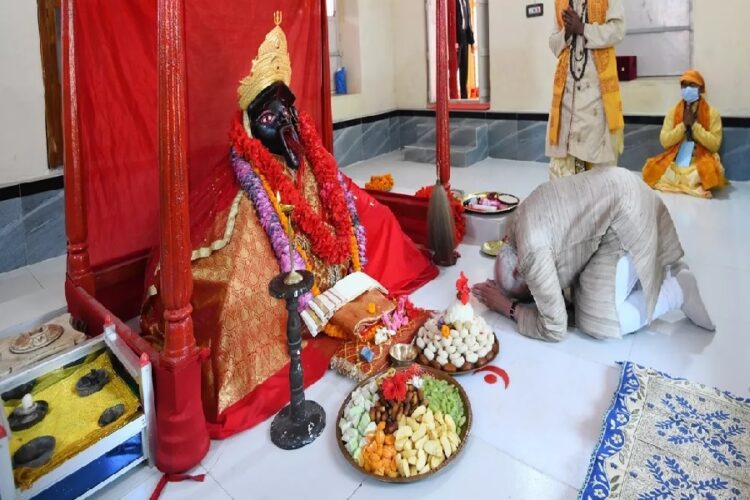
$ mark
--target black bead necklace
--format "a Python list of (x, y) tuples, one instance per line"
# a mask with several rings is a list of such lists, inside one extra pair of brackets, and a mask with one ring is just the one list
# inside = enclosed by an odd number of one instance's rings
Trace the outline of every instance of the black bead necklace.
[[(589, 52), (585, 46), (585, 41), (583, 35), (573, 35), (571, 43), (571, 53), (572, 55), (569, 66), (570, 72), (575, 82), (579, 82), (582, 79), (585, 72), (589, 57)], [(587, 0), (583, 0), (581, 14), (580, 12), (579, 16), (585, 26), (588, 20), (588, 7)], [(575, 10), (575, 5), (572, 1), (574, 10)], [(581, 70), (576, 70), (577, 66)]]

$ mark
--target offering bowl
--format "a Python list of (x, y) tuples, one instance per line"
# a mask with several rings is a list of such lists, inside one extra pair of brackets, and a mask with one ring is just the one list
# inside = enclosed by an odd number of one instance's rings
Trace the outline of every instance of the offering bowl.
[(417, 354), (417, 350), (415, 346), (411, 344), (399, 343), (392, 345), (389, 351), (392, 366), (398, 367), (409, 366), (415, 361)]

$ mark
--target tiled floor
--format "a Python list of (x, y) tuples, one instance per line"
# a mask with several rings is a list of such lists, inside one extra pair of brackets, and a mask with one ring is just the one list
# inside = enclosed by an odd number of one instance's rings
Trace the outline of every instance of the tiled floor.
[[(511, 381), (509, 389), (486, 384), (481, 375), (460, 378), (473, 404), (474, 426), (465, 453), (443, 473), (431, 480), (409, 485), (389, 485), (366, 479), (347, 464), (335, 444), (333, 419), (353, 383), (331, 372), (307, 391), (307, 396), (323, 405), (330, 420), (318, 441), (299, 451), (283, 452), (269, 442), (270, 421), (225, 441), (214, 441), (207, 456), (193, 473), (207, 473), (205, 482), (168, 484), (164, 499), (282, 499), (298, 497), (332, 500), (391, 498), (466, 498), (484, 496), (524, 499), (573, 499), (584, 478), (590, 456), (600, 432), (601, 419), (614, 393), (618, 372), (615, 361), (630, 360), (750, 397), (750, 234), (750, 183), (736, 183), (715, 200), (700, 200), (678, 195), (665, 195), (686, 251), (686, 258), (694, 270), (719, 330), (713, 335), (694, 327), (677, 313), (622, 341), (600, 342), (574, 331), (560, 344), (547, 344), (519, 336), (510, 321), (485, 311), (503, 346), (496, 363), (508, 371)], [(64, 304), (62, 286), (64, 259), (56, 259), (0, 276), (0, 329)], [(503, 190), (523, 197), (547, 177), (546, 165), (500, 160), (486, 160), (470, 168), (453, 170), (453, 186), (466, 191)], [(457, 266), (442, 271), (440, 277), (417, 292), (412, 299), (419, 305), (441, 309), (450, 302), (456, 277), (462, 269), (473, 282), (489, 277), (493, 262), (480, 254), (477, 246), (461, 246), (462, 257)], [(398, 191), (413, 193), (418, 187), (434, 182), (434, 166), (401, 162), (397, 153), (346, 168), (346, 172), (361, 184), (372, 174), (392, 172)], [(159, 472), (142, 466), (95, 497), (105, 499), (146, 499), (158, 481)]]

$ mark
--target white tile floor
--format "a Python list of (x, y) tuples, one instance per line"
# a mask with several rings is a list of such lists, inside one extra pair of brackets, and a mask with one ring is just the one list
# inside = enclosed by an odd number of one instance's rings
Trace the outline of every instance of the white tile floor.
[[(518, 336), (510, 321), (485, 311), (503, 346), (496, 363), (508, 371), (511, 381), (509, 389), (486, 384), (481, 375), (460, 378), (472, 402), (475, 421), (465, 453), (442, 474), (426, 482), (395, 486), (369, 480), (351, 468), (337, 450), (333, 419), (353, 383), (331, 372), (307, 391), (307, 396), (323, 405), (330, 420), (321, 438), (302, 450), (287, 453), (273, 447), (268, 436), (270, 421), (227, 440), (213, 442), (208, 455), (192, 473), (207, 473), (206, 482), (169, 484), (162, 495), (166, 499), (272, 499), (301, 498), (355, 500), (382, 498), (466, 498), (491, 494), (495, 497), (526, 499), (573, 499), (585, 476), (590, 455), (599, 435), (602, 415), (611, 401), (619, 371), (614, 362), (630, 360), (750, 397), (750, 243), (750, 183), (736, 183), (715, 200), (700, 200), (678, 195), (664, 195), (709, 308), (719, 329), (712, 335), (694, 327), (678, 314), (656, 322), (649, 328), (620, 341), (602, 342), (574, 332), (559, 344), (547, 344)], [(0, 329), (63, 305), (64, 259), (56, 259), (0, 276)], [(453, 170), (453, 186), (466, 191), (501, 190), (523, 197), (547, 177), (546, 165), (502, 160), (486, 160), (470, 168)], [(476, 246), (461, 246), (462, 257), (457, 266), (442, 271), (440, 277), (417, 292), (412, 299), (419, 305), (441, 309), (451, 301), (455, 278), (462, 269), (473, 282), (489, 277), (493, 261), (481, 256)], [(372, 174), (392, 172), (398, 191), (412, 193), (419, 187), (434, 182), (434, 166), (403, 162), (396, 153), (347, 168), (345, 172), (361, 184)], [(148, 498), (159, 478), (157, 470), (141, 467), (110, 486), (95, 498), (136, 500)]]

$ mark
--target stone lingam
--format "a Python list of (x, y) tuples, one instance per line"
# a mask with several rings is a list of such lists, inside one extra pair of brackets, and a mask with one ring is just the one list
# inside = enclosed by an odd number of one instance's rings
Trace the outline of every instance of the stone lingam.
[(77, 382), (75, 387), (77, 394), (81, 397), (85, 397), (93, 394), (99, 391), (110, 381), (110, 377), (107, 371), (103, 369), (92, 369), (88, 374), (81, 377)]
[(25, 394), (22, 399), (21, 404), (14, 409), (8, 418), (9, 424), (12, 431), (18, 431), (30, 428), (42, 421), (48, 412), (49, 406), (47, 402), (42, 400), (34, 401), (32, 394)]
[(41, 436), (31, 440), (27, 443), (21, 446), (13, 455), (13, 468), (27, 467), (37, 468), (46, 464), (51, 459), (56, 443), (54, 436)]

